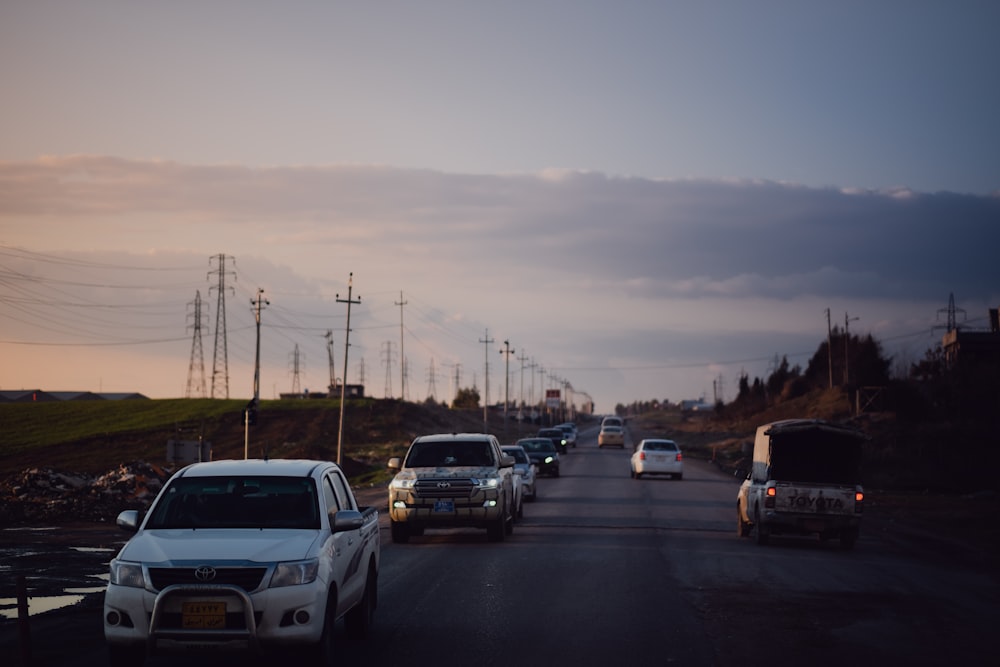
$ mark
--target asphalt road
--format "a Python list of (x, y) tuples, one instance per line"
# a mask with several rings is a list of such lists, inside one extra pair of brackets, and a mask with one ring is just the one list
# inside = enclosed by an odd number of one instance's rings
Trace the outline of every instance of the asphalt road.
[[(358, 665), (666, 665), (884, 665), (993, 664), (992, 627), (1000, 599), (996, 565), (962, 562), (942, 544), (901, 543), (873, 526), (863, 525), (857, 548), (849, 553), (812, 538), (774, 538), (766, 548), (736, 536), (735, 497), (739, 483), (703, 461), (687, 460), (683, 482), (664, 478), (630, 479), (628, 469), (629, 450), (598, 450), (594, 433), (584, 433), (579, 446), (564, 456), (562, 477), (540, 479), (538, 500), (528, 505), (512, 536), (502, 543), (487, 542), (484, 530), (429, 531), (405, 545), (392, 545), (385, 526), (376, 624), (371, 639), (356, 643), (338, 635), (342, 663)], [(98, 596), (73, 610), (32, 618), (35, 665), (106, 665)], [(258, 660), (212, 657), (158, 656), (147, 661), (148, 666), (275, 665), (281, 657)], [(0, 623), (0, 651), (16, 652), (16, 628), (8, 621)]]

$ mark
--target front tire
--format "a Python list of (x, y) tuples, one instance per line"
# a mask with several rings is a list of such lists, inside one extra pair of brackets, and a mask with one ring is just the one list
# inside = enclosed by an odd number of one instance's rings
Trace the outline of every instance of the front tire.
[(367, 638), (374, 623), (374, 614), (377, 603), (377, 574), (374, 564), (370, 564), (362, 597), (358, 604), (345, 615), (345, 625), (348, 637), (354, 640), (359, 640)]
[(404, 544), (408, 542), (410, 537), (410, 533), (408, 525), (403, 522), (399, 522), (391, 521), (391, 538), (393, 543)]
[(737, 504), (737, 535), (741, 538), (749, 537), (752, 530), (752, 524), (743, 520), (742, 514), (740, 510), (739, 504)]
[(323, 628), (320, 638), (316, 643), (308, 647), (306, 653), (308, 662), (324, 666), (332, 666), (334, 662), (334, 644), (337, 602), (335, 593), (332, 589), (329, 593), (324, 615)]

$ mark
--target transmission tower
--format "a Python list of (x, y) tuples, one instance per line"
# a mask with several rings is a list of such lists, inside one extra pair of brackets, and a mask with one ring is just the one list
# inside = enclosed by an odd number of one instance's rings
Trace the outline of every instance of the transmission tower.
[(196, 390), (197, 397), (202, 398), (206, 397), (206, 384), (202, 340), (202, 327), (203, 317), (202, 312), (200, 290), (196, 290), (196, 295), (194, 303), (194, 317), (192, 345), (186, 391), (186, 398), (192, 398), (192, 389)]
[(300, 380), (300, 353), (298, 345), (297, 343), (294, 348), (292, 363), (293, 371), (292, 369), (293, 378), (291, 390), (293, 394), (297, 394), (301, 393)]
[(428, 374), (428, 378), (429, 380), (428, 385), (427, 400), (435, 400), (436, 392), (436, 374), (434, 360), (435, 359), (431, 358)]
[(949, 301), (947, 309), (939, 309), (938, 312), (939, 316), (943, 312), (947, 312), (947, 331), (952, 331), (958, 328), (956, 313), (961, 312), (965, 320), (966, 310), (955, 307), (955, 302), (953, 293), (949, 293)]
[(382, 361), (386, 368), (384, 395), (387, 399), (392, 397), (392, 383), (391, 376), (393, 360), (392, 341), (387, 341), (383, 344)]
[(226, 287), (225, 280), (227, 273), (233, 276), (234, 280), (236, 276), (235, 272), (227, 272), (225, 265), (227, 256), (222, 253), (210, 259), (210, 263), (215, 259), (218, 263), (218, 268), (208, 273), (209, 277), (216, 273), (218, 277), (217, 287), (210, 287), (210, 293), (213, 288), (217, 291), (217, 310), (215, 322), (215, 336), (211, 393), (211, 398), (215, 398), (218, 390), (224, 393), (224, 398), (229, 399), (229, 382), (225, 298)]
[(328, 330), (325, 335), (327, 339), (327, 345), (329, 372), (328, 396), (333, 397), (337, 386), (335, 372), (333, 345), (332, 330)]

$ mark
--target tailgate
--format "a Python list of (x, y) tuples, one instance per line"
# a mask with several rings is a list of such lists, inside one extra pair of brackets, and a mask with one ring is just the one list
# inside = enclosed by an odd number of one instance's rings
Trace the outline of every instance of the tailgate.
[(779, 511), (821, 515), (838, 514), (855, 514), (855, 488), (801, 485), (780, 485), (776, 486), (775, 509)]

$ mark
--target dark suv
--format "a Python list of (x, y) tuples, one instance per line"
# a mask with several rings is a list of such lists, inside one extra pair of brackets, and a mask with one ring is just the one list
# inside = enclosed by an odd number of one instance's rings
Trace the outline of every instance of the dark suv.
[(547, 438), (551, 440), (556, 447), (558, 452), (562, 454), (567, 453), (567, 440), (566, 435), (561, 428), (557, 428), (553, 427), (540, 429), (537, 434), (538, 437)]

